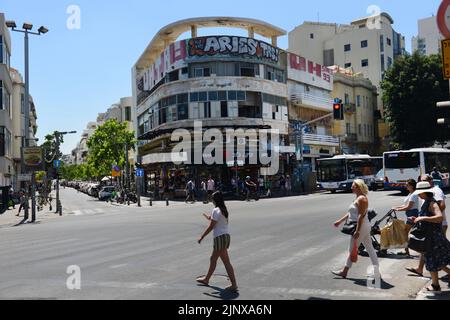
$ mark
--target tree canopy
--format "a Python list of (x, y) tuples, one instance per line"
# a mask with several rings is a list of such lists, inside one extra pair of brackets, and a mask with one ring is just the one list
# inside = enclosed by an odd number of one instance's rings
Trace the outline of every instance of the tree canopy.
[(122, 168), (125, 166), (126, 161), (125, 152), (126, 148), (135, 150), (136, 141), (134, 132), (127, 130), (127, 123), (119, 123), (113, 119), (106, 122), (96, 130), (94, 134), (89, 139), (87, 143), (89, 150), (88, 164), (90, 168), (95, 168), (98, 176), (112, 175), (111, 174), (112, 167), (116, 165)]
[(450, 139), (450, 129), (436, 125), (441, 112), (436, 106), (436, 102), (449, 100), (449, 83), (443, 77), (440, 55), (424, 56), (416, 54), (400, 57), (386, 73), (381, 86), (383, 93), (383, 99), (385, 107), (385, 118), (390, 128), (391, 136), (399, 148), (406, 149), (431, 146), (437, 141), (442, 142)]

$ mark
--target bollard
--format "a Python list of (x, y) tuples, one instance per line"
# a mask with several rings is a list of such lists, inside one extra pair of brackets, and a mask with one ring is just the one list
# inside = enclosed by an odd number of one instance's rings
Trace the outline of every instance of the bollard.
[(166, 206), (169, 206), (169, 200), (170, 199), (166, 198)]
[(153, 199), (151, 198), (149, 198), (149, 202), (150, 206), (153, 206), (152, 201), (153, 203)]

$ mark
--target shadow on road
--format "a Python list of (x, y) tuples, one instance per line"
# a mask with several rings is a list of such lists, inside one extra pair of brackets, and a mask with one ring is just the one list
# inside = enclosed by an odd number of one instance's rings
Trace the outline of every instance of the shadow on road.
[[(355, 285), (358, 285), (364, 287), (369, 287), (369, 284), (367, 279), (356, 279), (348, 278), (348, 280), (353, 281)], [(394, 288), (395, 286), (389, 283), (382, 279), (380, 285), (380, 289), (385, 290), (389, 290)], [(375, 284), (375, 280), (372, 281), (372, 286), (376, 285)]]

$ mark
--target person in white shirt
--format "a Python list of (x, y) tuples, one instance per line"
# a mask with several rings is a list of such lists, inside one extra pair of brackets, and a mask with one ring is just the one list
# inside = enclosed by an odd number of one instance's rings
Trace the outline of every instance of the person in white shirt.
[(214, 193), (215, 189), (215, 182), (210, 175), (208, 182), (207, 180), (207, 188), (208, 198), (208, 202), (211, 201), (212, 194)]
[(212, 215), (208, 215), (204, 214), (205, 218), (210, 221), (210, 224), (198, 240), (199, 245), (202, 241), (212, 230), (214, 237), (214, 245), (209, 268), (207, 275), (196, 279), (198, 283), (208, 286), (211, 278), (216, 268), (219, 256), (223, 262), (229, 278), (231, 282), (231, 286), (226, 289), (237, 293), (238, 288), (233, 267), (231, 264), (228, 252), (231, 240), (230, 234), (228, 229), (229, 219), (229, 214), (224, 202), (222, 193), (219, 191), (212, 194), (212, 200), (215, 208), (212, 212)]
[[(419, 197), (415, 194), (417, 182), (413, 179), (408, 180), (406, 185), (409, 192), (409, 194), (404, 200), (404, 205), (391, 208), (397, 211), (405, 211), (407, 217), (406, 226), (406, 231), (408, 235), (413, 225), (412, 217), (419, 217)], [(408, 248), (405, 248), (405, 254), (410, 257), (411, 256)]]

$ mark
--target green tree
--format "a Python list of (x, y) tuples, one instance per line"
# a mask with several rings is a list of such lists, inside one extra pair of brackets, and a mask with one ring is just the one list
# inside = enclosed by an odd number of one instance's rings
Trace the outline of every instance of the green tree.
[(89, 139), (87, 143), (89, 150), (89, 156), (88, 163), (90, 167), (85, 168), (86, 172), (96, 171), (97, 176), (111, 175), (111, 170), (114, 165), (124, 168), (126, 161), (125, 152), (126, 144), (129, 149), (135, 150), (136, 141), (134, 131), (127, 131), (127, 123), (119, 123), (113, 119), (106, 122), (96, 130), (94, 134)]
[(46, 163), (51, 165), (53, 162), (53, 160), (57, 160), (61, 158), (62, 154), (59, 148), (59, 147), (63, 142), (64, 144), (64, 140), (62, 135), (58, 135), (57, 132), (52, 133), (54, 134), (50, 134), (45, 137), (45, 141), (44, 142), (41, 146), (46, 160)]
[(440, 111), (436, 107), (436, 102), (449, 100), (449, 83), (443, 79), (440, 55), (422, 56), (416, 53), (399, 58), (387, 72), (381, 85), (383, 92), (383, 99), (385, 107), (385, 118), (390, 128), (390, 133), (396, 147), (406, 149), (431, 146), (437, 141), (444, 141), (450, 139), (450, 134), (448, 129), (437, 126), (437, 120)]

